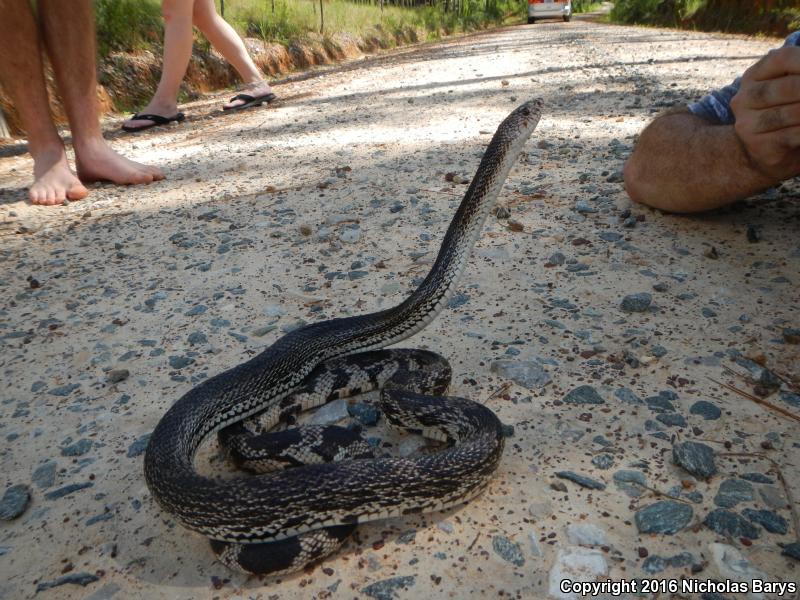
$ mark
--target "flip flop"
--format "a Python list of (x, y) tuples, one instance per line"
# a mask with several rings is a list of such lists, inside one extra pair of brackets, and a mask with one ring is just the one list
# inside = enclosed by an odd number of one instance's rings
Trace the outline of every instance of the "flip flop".
[(185, 118), (184, 113), (179, 112), (173, 117), (164, 117), (156, 114), (138, 113), (133, 114), (129, 120), (147, 120), (152, 121), (152, 124), (138, 126), (129, 126), (124, 124), (120, 127), (127, 132), (136, 132), (146, 130), (153, 127), (166, 125), (172, 122), (182, 122)]
[(265, 95), (256, 97), (248, 94), (241, 93), (228, 100), (231, 102), (238, 100), (244, 100), (243, 104), (232, 107), (223, 107), (223, 111), (234, 111), (261, 105), (266, 102), (268, 104), (277, 99), (276, 93), (269, 93)]

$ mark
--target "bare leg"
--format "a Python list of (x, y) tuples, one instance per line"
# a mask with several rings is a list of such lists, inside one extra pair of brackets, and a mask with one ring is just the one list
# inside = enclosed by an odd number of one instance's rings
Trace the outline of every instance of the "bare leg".
[[(139, 112), (158, 115), (169, 118), (177, 114), (177, 99), (181, 83), (185, 75), (191, 55), (193, 37), (192, 22), (192, 15), (194, 0), (162, 0), (162, 12), (165, 22), (165, 36), (162, 72), (158, 87), (151, 101)], [(130, 119), (124, 122), (124, 126), (133, 128), (152, 125), (152, 121), (141, 119)]]
[[(214, 0), (195, 0), (194, 4), (193, 21), (210, 42), (237, 71), (247, 87), (247, 93), (255, 97), (265, 96), (271, 92), (271, 88), (260, 71), (251, 58), (243, 42), (236, 32), (216, 11)], [(244, 103), (239, 100), (225, 104), (225, 108), (231, 108)]]
[(40, 43), (36, 23), (28, 0), (0, 0), (0, 51), (0, 81), (13, 100), (28, 136), (28, 146), (34, 161), (34, 182), (28, 192), (32, 203), (45, 205), (60, 204), (66, 199), (77, 200), (86, 196), (88, 192), (69, 167), (62, 142), (50, 117), (48, 97), (44, 80)]
[(159, 169), (131, 161), (114, 152), (102, 137), (98, 117), (94, 23), (90, 0), (75, 0), (68, 2), (61, 0), (39, 0), (38, 5), (44, 41), (49, 53), (71, 128), (78, 175), (82, 181), (106, 180), (119, 184), (133, 184), (148, 183), (164, 177)]

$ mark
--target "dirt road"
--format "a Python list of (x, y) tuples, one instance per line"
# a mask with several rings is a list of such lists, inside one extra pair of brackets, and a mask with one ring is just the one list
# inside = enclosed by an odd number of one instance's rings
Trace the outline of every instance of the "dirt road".
[[(796, 502), (800, 489), (798, 421), (721, 385), (726, 383), (753, 395), (757, 379), (771, 404), (800, 415), (797, 333), (800, 272), (800, 192), (795, 182), (727, 210), (694, 218), (670, 216), (629, 204), (619, 180), (635, 135), (655, 112), (726, 83), (779, 41), (650, 29), (612, 27), (576, 20), (502, 29), (359, 61), (279, 84), (280, 105), (223, 116), (220, 96), (187, 106), (187, 123), (135, 136), (113, 135), (113, 145), (127, 156), (164, 166), (168, 180), (139, 189), (97, 185), (88, 200), (51, 209), (23, 203), (32, 163), (25, 154), (0, 158), (0, 327), (2, 490), (14, 486), (25, 512), (0, 526), (0, 598), (306, 598), (563, 597), (558, 582), (564, 578), (668, 578), (797, 580), (797, 563), (781, 554), (782, 546), (797, 541)], [(533, 95), (545, 99), (546, 114), (501, 197), (512, 217), (489, 221), (450, 309), (409, 343), (443, 352), (454, 365), (453, 393), (486, 402), (514, 431), (489, 492), (460, 510), (367, 525), (336, 556), (306, 573), (277, 582), (247, 579), (216, 564), (206, 540), (183, 529), (154, 504), (142, 477), (142, 455), (148, 434), (171, 403), (198, 382), (253, 355), (296, 324), (373, 310), (399, 302), (425, 273), (469, 179), (494, 128), (514, 106)], [(696, 476), (672, 462), (686, 440), (705, 444), (709, 451), (693, 456)], [(13, 513), (14, 489), (1, 508)]]

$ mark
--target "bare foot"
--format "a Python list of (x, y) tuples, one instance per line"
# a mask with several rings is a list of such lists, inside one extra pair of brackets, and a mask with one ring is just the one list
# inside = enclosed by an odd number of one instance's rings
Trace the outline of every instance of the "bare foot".
[[(266, 96), (272, 93), (269, 83), (265, 80), (254, 82), (243, 87), (240, 92), (255, 97), (253, 98), (258, 98)], [(224, 104), (223, 108), (227, 110), (243, 105), (246, 101), (239, 99)]]
[(70, 168), (63, 147), (49, 151), (41, 153), (34, 158), (34, 176), (35, 180), (29, 191), (29, 197), (32, 203), (38, 205), (60, 205), (66, 200), (80, 200), (88, 195), (88, 191)]
[(75, 145), (77, 173), (82, 182), (107, 181), (120, 185), (145, 184), (164, 179), (163, 173), (157, 168), (132, 161), (116, 153), (102, 138), (80, 145)]

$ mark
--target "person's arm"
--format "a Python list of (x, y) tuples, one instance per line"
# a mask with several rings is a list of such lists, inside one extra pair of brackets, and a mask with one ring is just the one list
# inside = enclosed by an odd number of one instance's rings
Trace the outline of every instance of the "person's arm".
[(737, 122), (732, 125), (715, 125), (684, 109), (673, 110), (657, 118), (645, 129), (625, 166), (624, 175), (626, 189), (632, 200), (671, 212), (696, 212), (715, 208), (756, 193), (792, 176), (800, 175), (800, 47), (785, 47), (770, 53), (746, 71), (742, 78), (739, 91), (730, 103)]

